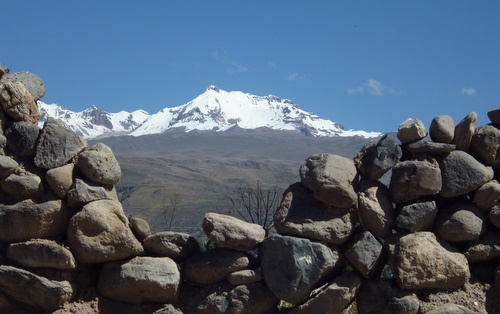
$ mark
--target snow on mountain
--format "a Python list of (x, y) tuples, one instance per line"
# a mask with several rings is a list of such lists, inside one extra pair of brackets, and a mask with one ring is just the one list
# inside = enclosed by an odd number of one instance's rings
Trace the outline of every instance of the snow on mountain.
[(69, 128), (86, 138), (94, 138), (115, 135), (131, 135), (136, 136), (161, 133), (171, 130), (181, 130), (187, 132), (195, 130), (221, 132), (236, 128), (251, 130), (265, 128), (274, 130), (289, 131), (314, 136), (349, 136), (376, 137), (381, 133), (350, 130), (344, 130), (341, 125), (329, 120), (322, 119), (316, 115), (305, 111), (291, 101), (271, 95), (267, 96), (257, 96), (237, 91), (228, 92), (211, 85), (206, 91), (191, 101), (178, 107), (166, 108), (155, 114), (151, 115), (141, 109), (130, 113), (124, 111), (117, 113), (107, 113), (94, 106), (81, 112), (73, 112), (55, 104), (50, 105), (39, 102), (41, 113), (41, 124), (48, 117), (53, 117), (65, 121)]

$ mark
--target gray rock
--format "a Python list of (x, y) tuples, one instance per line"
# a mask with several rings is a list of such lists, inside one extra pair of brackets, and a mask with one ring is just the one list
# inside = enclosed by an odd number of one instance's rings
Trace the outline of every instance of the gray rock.
[(354, 158), (355, 166), (362, 175), (372, 180), (378, 180), (394, 166), (399, 161), (402, 156), (402, 150), (396, 139), (386, 133), (382, 138), (368, 142)]
[(195, 237), (186, 233), (174, 232), (167, 231), (153, 234), (144, 239), (143, 244), (146, 251), (150, 254), (157, 256), (164, 256), (169, 257), (178, 262), (181, 262), (195, 255), (200, 252), (200, 246)]
[(310, 157), (301, 165), (300, 170), (301, 183), (312, 191), (317, 199), (333, 207), (344, 209), (349, 209), (357, 205), (356, 185), (357, 179), (357, 171), (353, 161), (347, 158), (335, 155), (325, 154), (318, 154)]
[(493, 180), (482, 185), (475, 193), (474, 196), (474, 200), (478, 207), (483, 210), (488, 211), (492, 209), (495, 205), (499, 203), (500, 199), (500, 185), (497, 180)]
[(74, 293), (71, 284), (67, 281), (60, 281), (50, 280), (44, 277), (39, 276), (26, 270), (6, 265), (0, 265), (0, 290), (10, 298), (28, 306), (38, 311), (51, 310), (57, 309), (72, 298)]
[(33, 200), (29, 199), (10, 205), (0, 204), (0, 231), (0, 241), (10, 243), (24, 241), (30, 238), (45, 238), (61, 236), (66, 233), (68, 221), (70, 217), (70, 213), (67, 209), (63, 208), (61, 200), (56, 200), (39, 203), (35, 203)]
[(453, 144), (455, 144), (458, 150), (467, 151), (469, 149), (474, 132), (477, 121), (477, 114), (474, 112), (469, 113), (461, 122), (456, 125), (454, 135)]
[(6, 193), (19, 199), (33, 198), (40, 195), (42, 193), (43, 189), (42, 181), (40, 177), (34, 174), (26, 172), (19, 174), (11, 174), (6, 178), (0, 182), (1, 189), (6, 192)]
[(440, 195), (447, 198), (450, 198), (462, 195), (475, 190), (487, 182), (493, 179), (493, 168), (484, 166), (473, 157), (467, 153), (462, 151), (453, 151), (443, 159), (440, 165), (441, 169), (442, 185)]
[(26, 267), (35, 268), (76, 269), (76, 262), (70, 250), (55, 241), (43, 239), (34, 239), (29, 241), (10, 244), (7, 249), (6, 253), (8, 258)]
[(19, 165), (15, 160), (10, 157), (0, 155), (0, 179), (2, 179), (8, 177)]
[(13, 153), (23, 157), (31, 157), (35, 155), (36, 148), (36, 144), (40, 131), (38, 125), (26, 122), (14, 122), (10, 127), (5, 130), (5, 134), (9, 148), (11, 149)]
[(282, 300), (295, 304), (301, 304), (307, 300), (312, 289), (322, 280), (336, 270), (339, 266), (340, 257), (336, 254), (334, 255), (331, 249), (319, 243), (315, 243), (305, 239), (297, 238), (286, 236), (273, 235), (266, 238), (260, 246), (259, 254), (264, 281), (275, 296)]
[[(131, 229), (133, 233), (140, 242), (143, 242), (147, 237), (151, 235), (151, 230), (149, 224), (146, 220), (140, 218), (134, 217), (129, 220)], [(146, 246), (145, 249), (147, 249)]]
[(488, 213), (489, 219), (495, 227), (500, 228), (500, 204), (498, 204), (492, 208), (493, 209)]
[(488, 234), (482, 238), (476, 241), (473, 241), (465, 253), (465, 255), (470, 263), (474, 263), (486, 261), (493, 260), (500, 258), (500, 232), (499, 231)]
[(384, 238), (388, 236), (392, 233), (392, 229), (395, 225), (395, 210), (389, 195), (389, 192), (386, 186), (377, 181), (361, 179), (360, 190), (358, 193), (358, 213), (359, 219), (364, 229), (379, 237)]
[(404, 144), (416, 141), (422, 139), (427, 136), (427, 131), (423, 123), (420, 119), (416, 118), (410, 118), (405, 121), (399, 125), (398, 130), (397, 136), (400, 141)]
[(30, 72), (13, 72), (15, 73), (10, 73), (6, 75), (1, 79), (3, 83), (13, 82), (11, 83), (17, 82), (21, 82), (29, 92), (35, 101), (39, 100), (44, 96), (46, 91), (44, 83), (41, 78), (34, 74)]
[(452, 144), (441, 143), (431, 142), (422, 139), (404, 146), (404, 150), (409, 153), (414, 155), (418, 154), (439, 155), (446, 154), (456, 150), (456, 145)]
[(34, 160), (35, 165), (38, 167), (46, 170), (62, 166), (66, 164), (81, 151), (86, 147), (86, 142), (82, 139), (74, 132), (66, 128), (66, 127), (63, 121), (50, 118), (45, 121), (45, 122), (40, 135), (36, 150), (36, 154)]
[(474, 134), (472, 138), (470, 150), (472, 155), (476, 156), (475, 157), (486, 165), (491, 166), (496, 170), (500, 170), (500, 155), (498, 152), (500, 149), (500, 130), (498, 126), (488, 125), (483, 125), (476, 129)]
[(495, 124), (500, 124), (500, 108), (498, 108), (487, 112), (487, 115), (491, 122)]
[(79, 163), (80, 169), (84, 176), (88, 178), (89, 180), (106, 185), (115, 185), (121, 177), (121, 168), (112, 151), (109, 147), (102, 143), (98, 143), (86, 150), (79, 155)]
[(283, 198), (274, 216), (274, 227), (279, 234), (293, 236), (302, 237), (325, 242), (330, 244), (339, 245), (346, 242), (352, 233), (353, 229), (351, 213), (345, 213), (337, 208), (333, 208), (317, 200), (313, 195), (311, 191), (306, 188), (300, 183), (294, 183), (283, 193)]
[(408, 160), (398, 163), (392, 170), (392, 175), (389, 188), (392, 201), (396, 203), (405, 203), (419, 198), (425, 196), (437, 195), (441, 189), (441, 171), (437, 165), (427, 161)]
[(420, 302), (418, 298), (414, 295), (409, 295), (399, 298), (395, 297), (390, 300), (387, 304), (386, 308), (384, 310), (384, 314), (417, 314), (420, 306), (419, 302)]
[(230, 273), (249, 268), (250, 264), (250, 259), (244, 252), (236, 251), (222, 248), (218, 248), (202, 252), (188, 259), (184, 262), (182, 271), (183, 279), (191, 283), (203, 285), (214, 283), (226, 280)]
[(454, 136), (455, 128), (455, 124), (452, 118), (448, 115), (439, 116), (435, 117), (432, 121), (429, 129), (430, 137), (434, 142), (443, 143), (448, 143), (446, 144), (452, 143)]
[(387, 260), (387, 255), (382, 245), (370, 232), (359, 229), (348, 242), (344, 248), (344, 253), (350, 265), (360, 273), (365, 278), (371, 279), (379, 275)]
[(21, 82), (8, 82), (0, 85), (0, 104), (10, 118), (15, 121), (23, 121), (35, 124), (37, 123), (40, 117), (40, 112), (38, 106), (30, 93)]
[(396, 219), (396, 223), (398, 227), (412, 232), (423, 231), (430, 231), (432, 228), (436, 218), (438, 211), (437, 205), (435, 201), (428, 202), (419, 202), (407, 205), (402, 207), (398, 214)]
[(348, 305), (352, 303), (362, 285), (362, 280), (353, 272), (346, 272), (335, 278), (333, 282), (323, 289), (316, 295), (308, 300), (306, 303), (294, 308), (290, 312), (290, 314), (298, 314), (302, 313), (306, 314), (311, 313), (319, 313), (332, 314), (343, 313), (343, 311)]
[(81, 207), (90, 202), (100, 200), (117, 200), (117, 196), (115, 192), (112, 187), (108, 186), (105, 187), (91, 182), (85, 182), (84, 180), (76, 178), (72, 189), (68, 190), (67, 195), (68, 206), (74, 208)]
[(400, 289), (410, 290), (431, 289), (457, 289), (463, 286), (467, 282), (470, 277), (469, 266), (466, 258), (463, 254), (453, 251), (452, 248), (445, 243), (439, 242), (433, 234), (429, 232), (415, 232), (400, 238), (396, 246), (394, 262), (396, 281)]
[(248, 269), (235, 272), (234, 272), (230, 274), (229, 275), (227, 279), (229, 283), (236, 286), (248, 284), (262, 281), (262, 272), (260, 268), (258, 269)]
[(472, 201), (464, 201), (462, 202), (458, 202), (440, 209), (435, 224), (436, 235), (445, 240), (451, 242), (463, 242), (478, 239), (486, 231), (487, 225), (487, 221), (484, 212), (477, 207)]
[(474, 311), (469, 309), (464, 306), (450, 303), (448, 303), (439, 306), (430, 311), (429, 311), (424, 314), (476, 314), (478, 313)]
[(243, 251), (249, 251), (262, 242), (266, 234), (266, 233), (263, 227), (257, 224), (246, 222), (232, 216), (215, 213), (207, 213), (204, 217), (202, 224), (203, 229), (208, 238), (222, 247)]
[(123, 211), (121, 204), (117, 201), (105, 200), (100, 200), (89, 203), (83, 207), (83, 209), (72, 217), (68, 226), (68, 239), (69, 245), (78, 262), (85, 263), (98, 263), (114, 261), (142, 254), (144, 250), (142, 246), (135, 237), (129, 227), (128, 220)]
[(146, 302), (169, 303), (176, 303), (178, 299), (178, 292), (181, 278), (177, 265), (173, 260), (167, 257), (136, 257), (129, 260), (106, 263), (99, 272), (98, 290), (100, 294), (110, 299), (122, 302), (139, 304)]
[(68, 192), (71, 188), (73, 184), (73, 181), (75, 177), (75, 167), (73, 163), (70, 163), (63, 166), (51, 169), (46, 172), (45, 178), (48, 184), (52, 190), (58, 197), (65, 198)]

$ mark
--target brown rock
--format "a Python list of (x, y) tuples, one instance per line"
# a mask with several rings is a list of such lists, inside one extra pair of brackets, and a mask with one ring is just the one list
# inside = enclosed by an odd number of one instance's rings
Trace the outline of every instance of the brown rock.
[(75, 176), (75, 168), (73, 163), (71, 163), (63, 166), (51, 169), (46, 172), (45, 176), (46, 180), (50, 187), (58, 197), (64, 198), (71, 187)]
[(259, 269), (252, 270), (254, 269), (248, 269), (234, 272), (230, 274), (229, 273), (228, 279), (227, 277), (229, 283), (236, 286), (248, 284), (262, 281), (262, 273), (260, 267)]
[(32, 96), (35, 102), (41, 99), (45, 94), (46, 89), (43, 81), (36, 75), (32, 73), (28, 72), (14, 72), (3, 77), (2, 80), (5, 83), (10, 82), (14, 83), (15, 82), (19, 82), (23, 84)]
[(443, 143), (448, 143), (446, 144), (452, 143), (454, 136), (455, 124), (452, 118), (448, 115), (439, 116), (435, 117), (432, 121), (429, 129), (430, 137), (434, 142)]
[(460, 123), (456, 125), (455, 129), (453, 143), (457, 146), (457, 150), (468, 151), (471, 143), (472, 137), (474, 134), (475, 128), (477, 121), (477, 114), (474, 112), (472, 112), (464, 118)]
[(147, 221), (143, 219), (135, 217), (129, 220), (131, 229), (133, 233), (140, 242), (143, 242), (147, 237), (151, 235), (151, 232), (150, 227)]
[(176, 261), (181, 262), (195, 255), (200, 252), (200, 246), (196, 238), (191, 235), (185, 233), (165, 231), (153, 234), (144, 239), (143, 244), (146, 251), (150, 254), (157, 256), (164, 256), (172, 258)]
[(34, 198), (38, 196), (42, 193), (43, 189), (42, 181), (39, 176), (29, 172), (25, 171), (19, 174), (11, 174), (6, 178), (0, 182), (0, 185), (3, 191), (10, 195), (15, 197), (18, 199)]
[(41, 239), (36, 239), (23, 242), (14, 243), (8, 246), (6, 253), (8, 258), (26, 267), (35, 267), (62, 269), (76, 269), (76, 263), (72, 253), (65, 247), (51, 240)]
[(115, 185), (121, 177), (121, 168), (112, 151), (109, 147), (102, 143), (98, 143), (86, 150), (79, 155), (79, 166), (81, 171), (85, 177), (94, 182), (106, 185)]
[(40, 117), (40, 112), (38, 106), (30, 93), (21, 82), (8, 82), (0, 85), (0, 104), (6, 113), (15, 121), (23, 121), (35, 124), (37, 123)]

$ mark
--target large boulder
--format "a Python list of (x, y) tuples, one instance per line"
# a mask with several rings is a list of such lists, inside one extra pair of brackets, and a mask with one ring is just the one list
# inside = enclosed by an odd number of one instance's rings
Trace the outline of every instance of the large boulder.
[(121, 204), (117, 201), (105, 200), (100, 200), (89, 203), (83, 207), (81, 211), (74, 215), (71, 219), (68, 226), (68, 242), (78, 262), (85, 263), (98, 263), (114, 261), (137, 255), (142, 254), (144, 250), (141, 244), (134, 236), (129, 226), (128, 220), (123, 211)]
[(186, 233), (166, 231), (153, 234), (146, 237), (143, 242), (143, 246), (148, 253), (157, 256), (162, 256), (169, 257), (178, 262), (182, 262), (200, 252), (200, 246), (195, 237)]
[(52, 240), (40, 239), (33, 239), (25, 242), (20, 242), (11, 244), (7, 247), (6, 254), (8, 258), (26, 267), (35, 268), (76, 269), (76, 262), (70, 250), (62, 245)]
[(214, 213), (207, 213), (204, 217), (202, 224), (203, 229), (208, 238), (222, 247), (243, 251), (248, 251), (253, 249), (257, 245), (263, 241), (266, 233), (263, 227), (257, 224), (246, 222), (229, 215)]
[(359, 219), (364, 229), (379, 237), (384, 238), (388, 236), (392, 233), (392, 229), (395, 225), (395, 220), (396, 212), (390, 197), (389, 192), (386, 186), (377, 181), (361, 179), (360, 190), (358, 193), (358, 213)]
[(437, 236), (449, 242), (464, 242), (477, 239), (486, 232), (487, 224), (487, 219), (485, 213), (481, 210), (471, 201), (464, 201), (455, 203), (440, 209), (435, 224), (435, 231)]
[(396, 256), (393, 258), (396, 281), (400, 289), (410, 290), (431, 289), (457, 289), (463, 287), (470, 277), (468, 261), (464, 255), (455, 251), (444, 242), (439, 242), (433, 233), (429, 232), (415, 232), (400, 238), (396, 246)]
[(402, 156), (402, 150), (396, 139), (386, 133), (382, 138), (368, 142), (354, 158), (354, 162), (358, 170), (363, 176), (372, 180), (378, 180), (396, 164)]
[(470, 149), (471, 153), (479, 160), (487, 165), (492, 167), (497, 170), (500, 169), (500, 154), (498, 153), (500, 149), (500, 130), (498, 125), (483, 125), (476, 129), (471, 141)]
[(121, 168), (111, 149), (103, 143), (98, 143), (83, 152), (79, 156), (79, 166), (82, 173), (85, 177), (94, 182), (106, 185), (115, 185), (121, 177)]
[(134, 303), (139, 304), (145, 302), (172, 303), (176, 303), (178, 299), (178, 292), (181, 279), (177, 264), (171, 259), (167, 257), (136, 257), (129, 260), (106, 263), (99, 272), (98, 290), (100, 294), (113, 300), (129, 303)]
[(452, 118), (448, 115), (444, 115), (440, 116), (436, 116), (432, 121), (429, 130), (430, 138), (435, 142), (441, 143), (445, 143), (449, 144), (453, 141), (455, 128), (455, 124)]
[(473, 135), (474, 135), (475, 128), (477, 121), (477, 115), (475, 112), (471, 112), (459, 123), (455, 127), (453, 143), (456, 145), (458, 150), (467, 151), (469, 149)]
[(317, 199), (333, 207), (344, 209), (349, 209), (357, 206), (357, 197), (356, 193), (357, 185), (357, 171), (353, 161), (347, 158), (335, 155), (327, 154), (318, 154), (310, 157), (301, 165), (300, 170), (301, 183), (312, 191)]
[(271, 291), (280, 299), (295, 304), (301, 304), (307, 300), (312, 289), (327, 276), (332, 274), (341, 265), (340, 260), (340, 255), (324, 245), (305, 239), (276, 235), (272, 235), (264, 240), (260, 248), (259, 253), (262, 271), (264, 280)]
[(300, 183), (294, 183), (283, 193), (283, 198), (274, 216), (274, 227), (279, 234), (293, 236), (302, 237), (325, 242), (330, 244), (339, 245), (346, 242), (352, 233), (353, 227), (352, 217), (351, 213), (345, 213), (337, 208), (333, 208), (324, 203), (319, 201), (314, 197), (312, 192), (306, 188)]
[(5, 112), (6, 112), (13, 121), (24, 121), (29, 123), (36, 124), (40, 117), (40, 112), (38, 106), (30, 93), (21, 82), (8, 82), (0, 85), (0, 104)]

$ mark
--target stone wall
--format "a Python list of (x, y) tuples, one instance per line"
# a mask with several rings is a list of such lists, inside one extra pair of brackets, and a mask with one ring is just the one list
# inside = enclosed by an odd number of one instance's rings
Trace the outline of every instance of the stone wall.
[[(498, 311), (500, 288), (500, 184), (496, 181), (500, 168), (500, 109), (489, 112), (491, 124), (476, 128), (476, 113), (471, 113), (456, 126), (449, 116), (437, 116), (430, 125), (429, 134), (420, 119), (410, 119), (400, 124), (396, 138), (386, 135), (367, 144), (353, 160), (323, 153), (309, 157), (299, 169), (300, 181), (289, 186), (274, 216), (275, 232), (267, 237), (262, 227), (222, 214), (208, 212), (202, 222), (203, 229), (216, 248), (203, 251), (197, 240), (188, 234), (172, 232), (151, 233), (148, 225), (143, 219), (126, 217), (113, 187), (121, 177), (120, 167), (110, 149), (101, 143), (90, 147), (59, 120), (48, 119), (41, 130), (36, 126), (40, 115), (36, 102), (45, 92), (42, 80), (28, 72), (8, 74), (8, 69), (0, 67), (0, 250), (0, 311), (68, 313), (90, 299), (98, 301), (92, 312), (105, 312), (99, 302), (112, 299), (115, 307), (135, 304), (145, 313), (340, 313), (355, 300), (359, 313), (442, 313), (455, 310), (460, 313)], [(451, 297), (456, 293), (466, 295), (461, 301)], [(438, 295), (441, 302), (430, 302)]]

